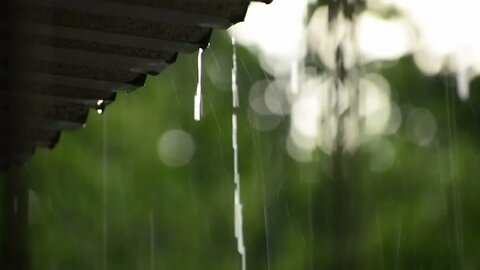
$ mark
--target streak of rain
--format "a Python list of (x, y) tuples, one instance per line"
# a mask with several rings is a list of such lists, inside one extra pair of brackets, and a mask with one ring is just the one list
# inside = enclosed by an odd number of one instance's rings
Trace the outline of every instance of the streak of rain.
[(232, 116), (232, 146), (234, 154), (234, 182), (235, 186), (234, 195), (234, 212), (235, 236), (237, 240), (237, 252), (241, 255), (242, 263), (242, 270), (246, 270), (246, 251), (244, 243), (243, 226), (243, 207), (241, 202), (240, 181), (240, 177), (238, 165), (238, 152), (237, 129), (237, 117), (235, 113)]
[(238, 92), (237, 75), (237, 51), (235, 38), (231, 37), (233, 51), (232, 58), (232, 98), (233, 108), (235, 108), (239, 107), (239, 96)]
[(150, 240), (150, 270), (154, 270), (155, 268), (155, 218), (153, 210), (151, 210), (149, 214), (149, 220)]
[(109, 237), (108, 226), (108, 136), (107, 115), (105, 114), (102, 120), (102, 150), (103, 154), (102, 161), (102, 269), (104, 270), (108, 269), (108, 241)]

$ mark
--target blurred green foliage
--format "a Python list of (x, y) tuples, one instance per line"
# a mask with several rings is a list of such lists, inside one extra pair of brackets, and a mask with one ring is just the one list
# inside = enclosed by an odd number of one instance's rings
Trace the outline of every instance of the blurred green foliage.
[[(231, 95), (230, 91), (231, 49), (229, 39), (224, 32), (216, 32), (205, 55), (204, 91), (204, 118), (199, 122), (193, 121), (193, 100), (196, 84), (196, 55), (180, 55), (177, 62), (157, 77), (150, 77), (145, 87), (127, 95), (119, 95), (115, 103), (107, 108), (104, 115), (90, 114), (87, 126), (80, 131), (64, 133), (55, 151), (38, 150), (27, 166), (26, 173), (37, 198), (31, 202), (31, 250), (34, 269), (103, 269), (105, 261), (107, 269), (240, 269), (240, 259), (236, 251), (233, 220), (233, 158), (231, 144)], [(348, 269), (337, 260), (353, 261), (357, 269), (476, 269), (480, 267), (480, 223), (479, 198), (480, 130), (479, 81), (474, 81), (471, 100), (464, 102), (457, 101), (453, 79), (446, 77), (426, 77), (419, 72), (409, 56), (394, 63), (366, 67), (370, 71), (380, 72), (390, 82), (395, 102), (400, 106), (404, 120), (410, 108), (421, 107), (430, 110), (437, 120), (438, 131), (433, 143), (422, 148), (407, 139), (404, 123), (397, 133), (386, 137), (395, 147), (396, 155), (393, 167), (382, 173), (369, 171), (369, 163), (375, 154), (362, 147), (344, 166), (351, 179), (343, 190), (332, 192), (331, 159), (319, 151), (314, 153), (314, 162), (299, 163), (289, 157), (285, 149), (290, 120), (286, 116), (275, 130), (267, 132), (257, 131), (250, 125), (251, 113), (248, 103), (248, 93), (252, 85), (265, 77), (255, 57), (245, 49), (239, 47), (239, 87), (240, 91), (239, 128), (240, 168), (248, 269)], [(195, 142), (195, 153), (189, 165), (178, 168), (166, 167), (158, 157), (157, 144), (164, 131), (180, 128), (191, 134)]]

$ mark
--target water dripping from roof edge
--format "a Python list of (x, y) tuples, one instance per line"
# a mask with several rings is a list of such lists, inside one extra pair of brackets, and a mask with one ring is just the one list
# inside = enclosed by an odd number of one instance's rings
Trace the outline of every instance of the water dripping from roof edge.
[(200, 47), (198, 54), (197, 67), (198, 65), (198, 80), (196, 89), (196, 93), (194, 99), (194, 118), (196, 121), (200, 121), (202, 117), (203, 111), (202, 90), (202, 70), (203, 54), (204, 50)]

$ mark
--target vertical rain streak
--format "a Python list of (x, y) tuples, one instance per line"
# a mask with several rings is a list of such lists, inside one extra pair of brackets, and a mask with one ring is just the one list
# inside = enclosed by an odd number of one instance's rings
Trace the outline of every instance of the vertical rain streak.
[(232, 79), (231, 77), (232, 85), (232, 98), (233, 108), (238, 108), (239, 106), (239, 96), (238, 92), (237, 75), (237, 54), (236, 41), (234, 37), (231, 38), (233, 52), (232, 55)]
[[(237, 116), (234, 111), (232, 114), (232, 143), (234, 162), (233, 160), (234, 178), (234, 234), (237, 241), (237, 250), (241, 257), (242, 270), (246, 270), (246, 249), (244, 244), (243, 229), (243, 207), (241, 202), (240, 181), (238, 147), (238, 129)], [(237, 54), (236, 41), (234, 37), (231, 38), (232, 46), (232, 67), (231, 76), (232, 106), (233, 110), (239, 107), (239, 98), (237, 78)]]
[(102, 164), (103, 162), (102, 171), (102, 269), (104, 270), (108, 269), (108, 262), (107, 258), (108, 248), (108, 221), (107, 216), (108, 210), (107, 205), (108, 207), (108, 195), (107, 191), (108, 187), (108, 162), (107, 129), (107, 116), (106, 113), (103, 117), (102, 126), (102, 147), (103, 157)]
[(196, 89), (196, 93), (194, 99), (194, 118), (196, 121), (200, 121), (202, 117), (203, 106), (202, 95), (202, 72), (203, 54), (204, 50), (200, 47), (198, 54), (198, 58), (197, 62), (198, 68), (198, 80)]
[(155, 218), (153, 210), (151, 210), (149, 214), (150, 240), (150, 269), (153, 270), (155, 269)]
[(237, 252), (241, 255), (242, 263), (242, 270), (246, 270), (246, 251), (244, 243), (243, 230), (243, 218), (241, 198), (240, 185), (240, 178), (238, 162), (238, 155), (237, 124), (237, 116), (234, 112), (232, 115), (232, 144), (234, 160), (234, 198), (234, 234), (237, 241)]
[[(448, 136), (449, 158), (449, 170), (450, 178), (452, 183), (451, 190), (453, 213), (453, 223), (455, 239), (457, 266), (456, 264), (457, 269), (465, 269), (465, 259), (464, 240), (465, 238), (463, 230), (463, 217), (461, 191), (459, 180), (458, 167), (458, 146), (456, 112), (456, 101), (454, 95), (454, 86), (452, 82), (447, 82), (446, 89), (446, 104), (447, 122)], [(456, 85), (457, 90), (460, 95), (462, 85)], [(467, 85), (468, 87), (468, 80)]]

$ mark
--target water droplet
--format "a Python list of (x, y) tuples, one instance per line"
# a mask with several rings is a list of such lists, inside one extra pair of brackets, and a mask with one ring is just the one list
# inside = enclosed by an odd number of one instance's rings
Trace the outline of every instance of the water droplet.
[(104, 113), (105, 108), (105, 104), (104, 100), (98, 100), (96, 104), (97, 104), (97, 113), (100, 115)]

